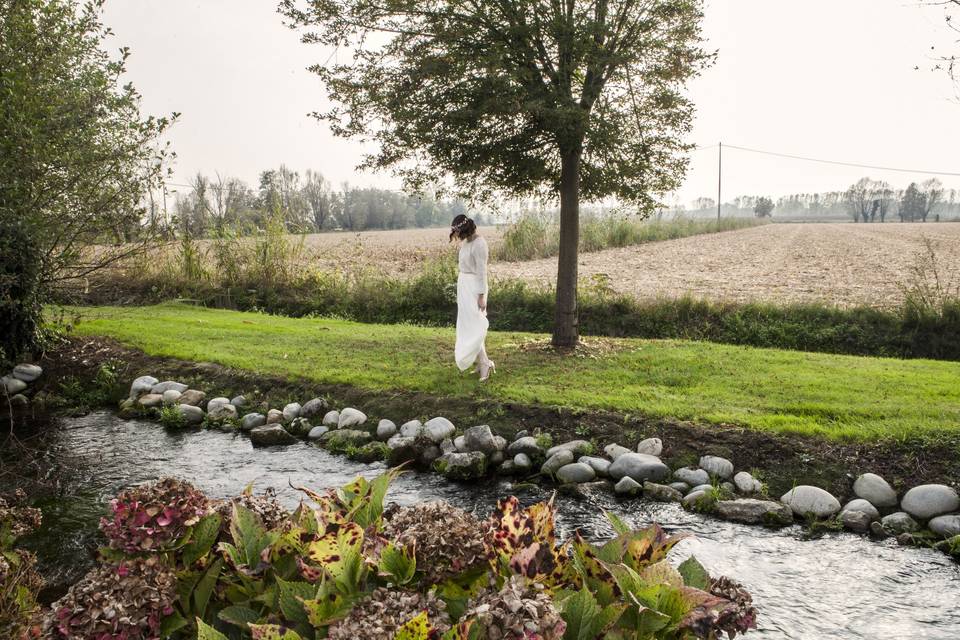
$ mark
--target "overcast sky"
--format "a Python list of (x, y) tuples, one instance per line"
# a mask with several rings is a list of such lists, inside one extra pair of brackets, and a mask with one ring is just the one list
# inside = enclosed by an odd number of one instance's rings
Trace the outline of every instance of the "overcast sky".
[[(698, 112), (691, 141), (703, 145), (727, 144), (797, 155), (866, 164), (931, 171), (960, 172), (960, 108), (948, 77), (928, 71), (931, 45), (949, 45), (950, 39), (938, 9), (920, 8), (917, 0), (708, 0), (705, 26), (710, 48), (718, 50), (718, 62), (689, 87)], [(255, 185), (259, 171), (284, 163), (297, 170), (316, 169), (336, 184), (398, 186), (393, 177), (354, 171), (364, 150), (355, 142), (334, 138), (323, 124), (306, 115), (325, 106), (324, 88), (305, 66), (328, 59), (328, 49), (301, 44), (296, 34), (283, 26), (274, 0), (109, 0), (104, 19), (116, 34), (110, 44), (132, 48), (128, 77), (143, 94), (144, 112), (158, 115), (176, 111), (183, 113), (170, 138), (178, 156), (175, 181), (183, 182), (196, 171), (239, 177)], [(832, 166), (756, 155), (730, 149), (724, 151), (724, 200), (740, 194), (760, 195), (841, 189), (864, 175), (886, 179), (898, 186), (926, 176)], [(682, 201), (716, 193), (717, 150), (694, 151), (692, 169), (679, 196)], [(960, 187), (960, 178), (942, 178), (948, 186)]]

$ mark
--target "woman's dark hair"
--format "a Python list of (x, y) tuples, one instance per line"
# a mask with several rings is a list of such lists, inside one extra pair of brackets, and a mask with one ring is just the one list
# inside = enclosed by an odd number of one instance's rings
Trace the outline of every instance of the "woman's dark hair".
[(472, 219), (463, 214), (458, 214), (453, 220), (451, 224), (450, 241), (452, 241), (456, 238), (463, 240), (473, 235), (476, 231), (477, 227)]

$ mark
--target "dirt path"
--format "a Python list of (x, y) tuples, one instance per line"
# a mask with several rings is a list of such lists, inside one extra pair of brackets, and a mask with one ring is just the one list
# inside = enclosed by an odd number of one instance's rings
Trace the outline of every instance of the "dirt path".
[[(617, 291), (645, 298), (661, 296), (676, 297), (686, 294), (715, 300), (785, 302), (827, 302), (843, 306), (866, 305), (892, 308), (903, 300), (902, 286), (914, 282), (912, 271), (924, 249), (924, 237), (933, 241), (942, 281), (960, 288), (960, 223), (920, 224), (813, 224), (775, 224), (743, 230), (698, 236), (582, 255), (580, 261), (580, 275), (583, 280), (602, 274), (610, 278), (609, 284)], [(535, 282), (555, 282), (556, 262), (550, 259), (529, 262), (494, 264), (493, 271), (496, 276), (521, 278)]]

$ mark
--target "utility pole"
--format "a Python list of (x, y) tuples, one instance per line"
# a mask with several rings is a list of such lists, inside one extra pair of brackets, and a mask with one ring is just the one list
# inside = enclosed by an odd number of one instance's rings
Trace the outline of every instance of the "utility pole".
[(718, 146), (718, 187), (717, 210), (717, 219), (719, 224), (721, 216), (721, 211), (722, 201), (721, 197), (722, 177), (722, 141)]

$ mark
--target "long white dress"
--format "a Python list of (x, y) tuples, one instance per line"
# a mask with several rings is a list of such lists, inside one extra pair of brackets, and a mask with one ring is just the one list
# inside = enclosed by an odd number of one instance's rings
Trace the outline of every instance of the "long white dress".
[(485, 311), (481, 311), (478, 304), (478, 295), (487, 293), (487, 275), (488, 247), (484, 238), (478, 236), (473, 241), (463, 242), (459, 250), (459, 273), (457, 287), (458, 310), (456, 330), (455, 361), (460, 370), (465, 371), (473, 365), (481, 353), (485, 354), (484, 343), (489, 324)]

